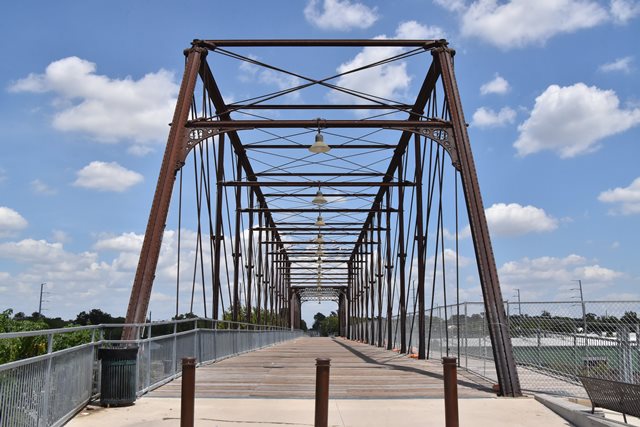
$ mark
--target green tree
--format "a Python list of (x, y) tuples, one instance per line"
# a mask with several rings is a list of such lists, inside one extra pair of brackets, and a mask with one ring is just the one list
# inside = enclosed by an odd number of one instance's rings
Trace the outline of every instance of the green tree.
[(621, 316), (620, 321), (624, 323), (629, 325), (633, 325), (640, 324), (640, 320), (638, 317), (637, 313), (632, 311), (626, 311), (622, 317)]
[(321, 327), (320, 332), (322, 336), (326, 336), (333, 335), (339, 333), (339, 320), (336, 312), (330, 312), (332, 313), (321, 322)]
[[(6, 339), (0, 340), (0, 364), (44, 354), (46, 351), (47, 342), (45, 336), (34, 336), (29, 337)], [(0, 313), (0, 333), (28, 331), (47, 329), (47, 324), (40, 319), (36, 321), (28, 320), (16, 320), (12, 318), (13, 310), (8, 309)]]
[(320, 332), (321, 328), (321, 323), (325, 320), (326, 316), (319, 312), (314, 315), (314, 322), (311, 329), (315, 331), (316, 331)]

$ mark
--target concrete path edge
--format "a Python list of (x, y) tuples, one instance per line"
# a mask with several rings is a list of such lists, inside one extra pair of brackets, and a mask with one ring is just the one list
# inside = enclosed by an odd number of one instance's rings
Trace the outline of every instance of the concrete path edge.
[(595, 414), (591, 414), (591, 410), (580, 404), (570, 402), (564, 399), (545, 395), (534, 395), (535, 399), (577, 427), (617, 427), (626, 425), (612, 420), (606, 420), (602, 412), (596, 410)]

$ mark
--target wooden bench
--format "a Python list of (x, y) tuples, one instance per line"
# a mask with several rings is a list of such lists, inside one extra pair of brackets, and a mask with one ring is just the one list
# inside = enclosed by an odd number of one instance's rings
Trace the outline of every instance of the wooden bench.
[(626, 415), (628, 414), (636, 417), (640, 417), (640, 385), (636, 384), (626, 383), (591, 377), (579, 376), (580, 379), (592, 403), (592, 413), (594, 413), (596, 407), (607, 409), (622, 413), (625, 423), (627, 422)]

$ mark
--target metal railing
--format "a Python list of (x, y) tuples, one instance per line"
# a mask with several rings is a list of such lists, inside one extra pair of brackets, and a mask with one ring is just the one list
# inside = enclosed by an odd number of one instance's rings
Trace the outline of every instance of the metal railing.
[[(514, 355), (523, 391), (587, 397), (577, 375), (582, 375), (630, 383), (640, 383), (640, 301), (589, 301), (581, 302), (570, 301), (566, 302), (504, 302)], [(493, 352), (482, 302), (468, 302), (457, 305), (440, 306), (426, 312), (428, 357), (438, 359), (448, 355), (457, 357), (460, 367), (497, 383)], [(407, 317), (406, 327), (408, 344), (413, 352), (417, 352), (418, 340), (418, 330), (417, 317), (410, 313)], [(393, 347), (400, 347), (400, 332), (398, 318), (394, 317), (392, 321)], [(386, 337), (386, 321), (383, 320), (383, 337)], [(352, 331), (359, 327), (358, 322), (352, 322)], [(365, 322), (367, 328), (371, 327), (371, 320)], [(429, 336), (429, 322), (432, 330)]]
[[(45, 354), (0, 365), (0, 427), (37, 427), (62, 425), (91, 400), (99, 395), (100, 385), (100, 364), (97, 359), (98, 348), (137, 344), (137, 394), (141, 395), (177, 377), (181, 370), (181, 357), (196, 357), (199, 364), (209, 363), (302, 336), (302, 331), (268, 326), (260, 326), (199, 318), (192, 319), (131, 325), (137, 328), (139, 338), (132, 341), (109, 339), (114, 335), (119, 335), (124, 325), (103, 325), (0, 334), (0, 340), (16, 340), (32, 337), (46, 337)], [(55, 343), (63, 340), (66, 334), (86, 333), (86, 343), (55, 351)]]

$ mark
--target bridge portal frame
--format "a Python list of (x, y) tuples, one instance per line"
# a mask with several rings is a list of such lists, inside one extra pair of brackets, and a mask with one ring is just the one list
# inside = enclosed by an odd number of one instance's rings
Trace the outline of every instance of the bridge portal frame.
[[(270, 258), (291, 267), (291, 262), (262, 190), (262, 183), (252, 168), (246, 150), (252, 148), (243, 145), (238, 134), (242, 129), (319, 127), (326, 128), (375, 128), (400, 130), (401, 134), (393, 155), (382, 181), (373, 183), (378, 190), (355, 244), (348, 263), (348, 289), (340, 299), (340, 312), (345, 324), (341, 331), (349, 335), (348, 321), (352, 318), (374, 315), (375, 305), (374, 276), (378, 277), (378, 299), (381, 295), (383, 273), (358, 266), (367, 262), (364, 253), (377, 254), (381, 260), (380, 247), (376, 253), (373, 231), (377, 217), (378, 237), (381, 229), (381, 213), (392, 214), (388, 202), (389, 187), (397, 186), (404, 195), (404, 187), (410, 185), (421, 186), (421, 170), (415, 184), (406, 182), (402, 172), (402, 158), (408, 150), (411, 140), (415, 140), (415, 156), (420, 157), (420, 136), (426, 136), (445, 148), (460, 175), (473, 243), (497, 372), (502, 394), (515, 397), (521, 394), (485, 212), (453, 67), (454, 52), (444, 40), (194, 40), (191, 48), (185, 50), (186, 65), (155, 192), (127, 311), (126, 323), (141, 323), (145, 320), (176, 175), (183, 165), (189, 152), (203, 139), (219, 136), (219, 154), (221, 159), (227, 137), (237, 158), (239, 171), (244, 173), (246, 181), (236, 183), (222, 182), (224, 162), (218, 162), (217, 179), (218, 192), (225, 185), (249, 186), (258, 207), (250, 206), (248, 210), (260, 212), (261, 226), (269, 229), (259, 243), (266, 245), (265, 256), (278, 252)], [(431, 52), (433, 58), (414, 104), (395, 107), (409, 113), (406, 120), (319, 120), (233, 120), (230, 113), (241, 108), (252, 109), (260, 106), (226, 105), (206, 60), (208, 52), (223, 47), (262, 47), (284, 47), (420, 47)], [(421, 213), (418, 222), (418, 291), (420, 339), (418, 345), (419, 358), (425, 358), (425, 287), (424, 238)], [(188, 120), (198, 77), (216, 110), (218, 120)], [(439, 78), (443, 83), (450, 121), (424, 120), (424, 108)], [(287, 277), (275, 273), (275, 286), (280, 297), (276, 299), (277, 312), (289, 311), (290, 315), (281, 322), (290, 326), (296, 321), (291, 311), (299, 311), (299, 304), (287, 296), (291, 286)], [(215, 258), (213, 292), (213, 318), (219, 318), (221, 221), (220, 204), (216, 213)], [(401, 322), (406, 318), (404, 271), (407, 255), (401, 250), (399, 254), (401, 303), (399, 307)], [(351, 338), (364, 339), (374, 344), (375, 338), (373, 327), (369, 330), (360, 330)], [(358, 105), (323, 106), (321, 107), (349, 109), (364, 108)], [(314, 104), (304, 107), (283, 104), (280, 109), (317, 108)], [(235, 287), (234, 320), (238, 320), (238, 299)], [(123, 339), (132, 339), (136, 331), (126, 328)], [(401, 350), (406, 351), (406, 334), (401, 332)], [(403, 224), (401, 204), (397, 209), (401, 228)], [(418, 195), (417, 208), (422, 213), (423, 202)], [(327, 86), (322, 80), (311, 80), (312, 84)], [(386, 265), (391, 266), (390, 253), (386, 252)], [(377, 308), (380, 319), (382, 308), (380, 303)], [(382, 345), (382, 336), (378, 335), (378, 345)], [(387, 208), (382, 208), (386, 196)], [(240, 267), (236, 264), (236, 278)], [(235, 249), (236, 260), (240, 255)]]

